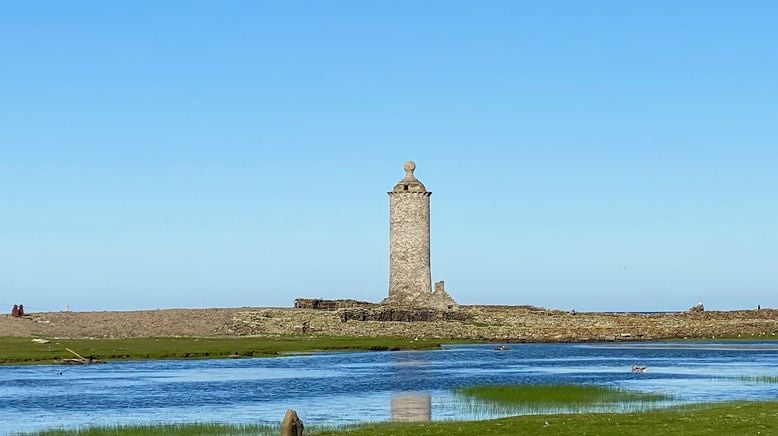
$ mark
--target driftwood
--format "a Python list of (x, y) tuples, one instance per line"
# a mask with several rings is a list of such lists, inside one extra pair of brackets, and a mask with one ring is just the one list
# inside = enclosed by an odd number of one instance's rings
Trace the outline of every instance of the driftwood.
[(281, 424), (280, 433), (281, 436), (303, 436), (303, 432), (304, 426), (302, 422), (295, 411), (289, 408), (286, 412), (283, 420)]
[(75, 355), (78, 359), (85, 360), (86, 360), (85, 358), (74, 351), (68, 348), (66, 348), (64, 349), (71, 353)]
[(76, 356), (76, 358), (69, 358), (61, 359), (60, 363), (67, 365), (85, 365), (90, 364), (105, 363), (92, 357), (86, 358), (80, 355), (74, 351), (68, 348), (64, 349)]

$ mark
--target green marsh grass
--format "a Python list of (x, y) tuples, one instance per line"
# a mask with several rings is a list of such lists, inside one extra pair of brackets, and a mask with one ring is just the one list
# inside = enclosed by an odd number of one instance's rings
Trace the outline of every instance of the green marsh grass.
[(84, 356), (91, 356), (105, 361), (125, 360), (181, 359), (194, 358), (223, 358), (233, 355), (244, 357), (270, 357), (293, 353), (301, 353), (323, 351), (376, 351), (425, 349), (440, 348), (441, 340), (380, 337), (376, 338), (290, 336), (278, 338), (243, 337), (196, 337), (109, 339), (48, 339), (51, 343), (41, 344), (32, 342), (32, 338), (0, 337), (0, 364), (54, 363), (56, 359), (69, 358), (74, 356), (64, 348), (69, 348)]
[(778, 376), (771, 376), (764, 375), (760, 376), (742, 376), (738, 377), (741, 381), (755, 383), (778, 383)]
[(583, 435), (612, 436), (680, 435), (689, 436), (732, 435), (778, 435), (778, 402), (759, 403), (732, 403), (630, 413), (596, 413), (532, 415), (480, 421), (399, 424), (391, 423), (371, 424), (355, 428), (320, 432), (315, 434), (322, 436), (462, 436), (468, 435), (489, 436), (528, 436), (532, 435), (577, 436)]
[[(463, 436), (468, 435), (491, 436), (572, 436), (587, 435), (610, 436), (681, 435), (690, 436), (731, 435), (778, 435), (778, 402), (714, 404), (631, 413), (606, 413), (554, 414), (519, 416), (481, 421), (457, 421), (414, 423), (380, 423), (324, 429), (313, 428), (308, 430), (312, 423), (305, 421), (305, 416), (301, 416), (306, 425), (306, 435), (331, 436)], [(175, 426), (152, 426), (106, 427), (77, 431), (50, 431), (37, 434), (48, 436), (159, 435), (227, 435), (264, 434), (268, 430), (275, 432), (275, 427), (194, 424)]]
[(644, 402), (654, 402), (672, 399), (664, 395), (632, 391), (604, 386), (582, 385), (481, 385), (455, 389), (454, 393), (470, 399), (493, 403), (544, 407), (548, 406), (559, 407), (578, 407), (610, 404)]
[(211, 423), (198, 423), (196, 424), (178, 424), (144, 425), (108, 426), (93, 427), (82, 429), (57, 429), (40, 432), (32, 434), (43, 436), (93, 436), (116, 435), (135, 435), (139, 436), (162, 435), (185, 436), (214, 435), (231, 435), (240, 436), (244, 435), (263, 436), (277, 436), (279, 427), (259, 424), (241, 425), (235, 425)]

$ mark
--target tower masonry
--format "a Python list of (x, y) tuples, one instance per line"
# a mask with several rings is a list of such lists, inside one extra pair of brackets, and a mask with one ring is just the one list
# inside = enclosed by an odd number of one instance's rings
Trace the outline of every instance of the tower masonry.
[(454, 301), (444, 290), (441, 281), (433, 293), (432, 286), (430, 259), (430, 193), (414, 175), (416, 164), (410, 160), (404, 163), (405, 177), (396, 184), (391, 192), (388, 192), (390, 212), (390, 262), (389, 295), (384, 304), (392, 304), (446, 309), (457, 305)]

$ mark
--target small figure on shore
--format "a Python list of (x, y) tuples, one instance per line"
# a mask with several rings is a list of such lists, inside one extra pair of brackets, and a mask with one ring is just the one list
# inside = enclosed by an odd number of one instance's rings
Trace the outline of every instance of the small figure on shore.
[(19, 315), (19, 310), (18, 305), (14, 304), (11, 312), (11, 316), (14, 317), (18, 317)]
[(18, 317), (23, 317), (25, 315), (24, 312), (24, 306), (20, 304), (18, 310)]
[(758, 305), (757, 310), (758, 311), (762, 310), (761, 309), (761, 305)]

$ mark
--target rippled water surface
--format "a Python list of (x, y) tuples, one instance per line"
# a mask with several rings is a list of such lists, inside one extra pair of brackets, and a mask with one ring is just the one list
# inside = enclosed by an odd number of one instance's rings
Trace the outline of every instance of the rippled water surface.
[[(15, 430), (28, 431), (55, 427), (172, 422), (278, 423), (287, 408), (295, 408), (306, 423), (333, 425), (393, 419), (478, 419), (520, 413), (532, 413), (538, 410), (509, 410), (466, 402), (451, 393), (451, 388), (477, 384), (597, 384), (672, 395), (675, 403), (737, 400), (778, 399), (778, 383), (747, 380), (742, 377), (778, 376), (778, 342), (666, 342), (658, 343), (564, 344), (514, 344), (510, 350), (498, 351), (489, 345), (449, 346), (434, 351), (337, 353), (251, 359), (123, 362), (89, 366), (0, 366), (0, 422), (15, 423)], [(630, 373), (630, 363), (649, 367), (645, 374)]]

